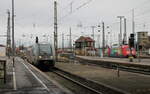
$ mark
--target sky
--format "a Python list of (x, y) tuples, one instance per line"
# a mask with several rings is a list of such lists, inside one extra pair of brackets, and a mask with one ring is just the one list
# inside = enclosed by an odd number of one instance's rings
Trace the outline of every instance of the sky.
[[(71, 28), (72, 32), (72, 37), (73, 41), (74, 41), (82, 35), (85, 36), (90, 36), (90, 38), (92, 34), (92, 30), (91, 26), (95, 26), (95, 34), (96, 46), (101, 45), (101, 41), (102, 35), (101, 37), (102, 33), (97, 31), (99, 30), (101, 31), (101, 27), (96, 26), (101, 25), (102, 21), (105, 23), (105, 27), (109, 26), (109, 28), (105, 30), (106, 34), (106, 38), (108, 44), (117, 43), (118, 43), (119, 24), (119, 20), (116, 16), (125, 16), (127, 19), (127, 30), (128, 36), (132, 31), (132, 9), (134, 9), (135, 13), (135, 30), (136, 32), (141, 31), (149, 31), (150, 27), (150, 1), (148, 0), (57, 0), (58, 14), (58, 37), (59, 47), (61, 47), (62, 37), (62, 33), (64, 33), (65, 37), (65, 46), (67, 47), (69, 44), (69, 28)], [(54, 16), (54, 0), (14, 0), (15, 2), (15, 42), (17, 45), (22, 44), (26, 45), (30, 45), (35, 42), (35, 37), (37, 36), (39, 37), (41, 42), (47, 41), (47, 40), (52, 43), (53, 43), (53, 36), (54, 28), (53, 30)], [(0, 29), (1, 35), (6, 35), (7, 27), (7, 9), (11, 10), (11, 0), (0, 0)], [(6, 39), (5, 37), (1, 37), (0, 42), (0, 44), (4, 44), (6, 43)], [(112, 32), (109, 35), (108, 32)], [(99, 34), (100, 38), (97, 38)], [(97, 40), (100, 39), (99, 41)]]

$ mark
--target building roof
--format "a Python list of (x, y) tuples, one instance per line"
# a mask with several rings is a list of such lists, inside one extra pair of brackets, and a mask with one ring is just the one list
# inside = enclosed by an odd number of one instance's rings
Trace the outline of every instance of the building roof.
[(136, 32), (139, 33), (148, 33), (148, 31), (138, 31), (140, 32)]
[(86, 42), (84, 41), (89, 42), (96, 42), (90, 37), (86, 37), (82, 36), (75, 41), (76, 42)]
[(7, 47), (5, 45), (1, 44), (0, 43), (0, 47)]

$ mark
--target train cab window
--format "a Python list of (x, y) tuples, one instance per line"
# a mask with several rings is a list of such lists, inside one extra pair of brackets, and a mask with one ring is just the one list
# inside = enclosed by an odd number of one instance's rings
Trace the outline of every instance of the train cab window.
[(34, 48), (33, 46), (32, 51), (34, 57), (36, 53), (35, 51), (35, 47)]
[(52, 53), (51, 46), (46, 44), (40, 44), (39, 47), (41, 56), (42, 55), (52, 55)]

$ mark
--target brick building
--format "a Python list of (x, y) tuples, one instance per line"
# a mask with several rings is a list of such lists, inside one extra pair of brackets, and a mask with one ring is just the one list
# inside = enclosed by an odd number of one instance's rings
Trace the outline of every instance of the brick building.
[(95, 40), (91, 39), (93, 38), (87, 37), (82, 36), (76, 40), (75, 43), (76, 54), (81, 55), (94, 55), (95, 53)]
[(141, 31), (143, 32), (138, 32), (137, 35), (138, 45), (141, 45), (142, 47), (142, 51), (145, 53), (147, 53), (150, 48), (150, 36), (149, 36), (147, 31)]

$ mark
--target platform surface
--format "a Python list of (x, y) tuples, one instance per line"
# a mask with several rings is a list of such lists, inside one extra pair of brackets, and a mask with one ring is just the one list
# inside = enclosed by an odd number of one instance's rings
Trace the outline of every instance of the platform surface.
[(13, 67), (12, 60), (10, 59), (7, 60), (7, 82), (4, 86), (0, 87), (0, 94), (68, 94), (68, 91), (67, 93), (65, 89), (64, 91), (62, 87), (55, 84), (44, 76), (43, 75), (41, 71), (40, 71), (35, 67), (28, 63), (22, 59), (18, 57), (16, 57), (15, 60), (15, 67)]
[(140, 63), (138, 58), (134, 58), (133, 61), (134, 62), (129, 62), (129, 58), (116, 58), (106, 57), (100, 58), (102, 57), (88, 56), (77, 56), (78, 58), (87, 59), (85, 60), (90, 60), (103, 61), (114, 62), (118, 63), (122, 63), (125, 64), (123, 63), (129, 64), (142, 65), (149, 66), (150, 68), (150, 59), (140, 59)]
[(96, 82), (104, 85), (104, 84), (110, 87), (116, 88), (122, 91), (127, 92), (130, 94), (150, 94), (150, 88), (149, 90), (150, 84), (150, 76), (148, 75), (146, 75), (135, 73), (123, 71), (120, 71), (120, 75), (118, 78), (117, 72), (116, 70), (104, 68), (97, 66), (93, 66), (77, 63), (72, 62), (68, 63), (59, 62), (61, 63), (56, 63), (56, 67), (71, 73), (79, 76), (84, 78), (96, 81)]

